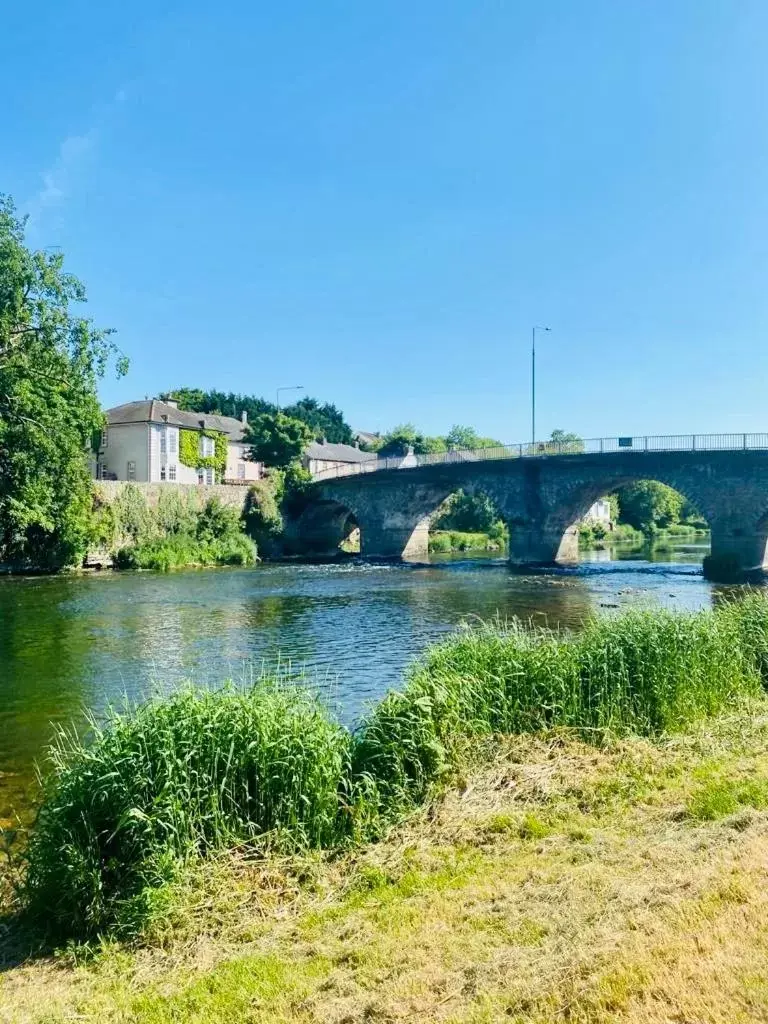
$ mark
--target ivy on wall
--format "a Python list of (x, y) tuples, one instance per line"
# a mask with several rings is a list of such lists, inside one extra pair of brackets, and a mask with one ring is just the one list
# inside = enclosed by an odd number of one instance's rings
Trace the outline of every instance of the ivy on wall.
[[(221, 432), (209, 430), (192, 430), (180, 428), (179, 433), (179, 459), (182, 464), (194, 469), (213, 469), (216, 481), (221, 481), (224, 476), (227, 460), (227, 440), (225, 435)], [(200, 439), (203, 436), (214, 439), (214, 456), (204, 457), (200, 453)]]

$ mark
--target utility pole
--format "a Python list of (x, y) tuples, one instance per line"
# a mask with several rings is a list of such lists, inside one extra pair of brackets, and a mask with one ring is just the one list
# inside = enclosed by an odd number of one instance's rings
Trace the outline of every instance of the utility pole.
[(283, 391), (304, 390), (304, 386), (299, 385), (295, 386), (284, 386), (276, 388), (276, 402), (277, 410), (280, 411), (280, 393)]
[(536, 397), (535, 393), (536, 377), (535, 367), (536, 351), (536, 330), (542, 330), (547, 332), (551, 331), (549, 327), (536, 325), (532, 329), (531, 366), (531, 437), (532, 451), (535, 452), (536, 432)]

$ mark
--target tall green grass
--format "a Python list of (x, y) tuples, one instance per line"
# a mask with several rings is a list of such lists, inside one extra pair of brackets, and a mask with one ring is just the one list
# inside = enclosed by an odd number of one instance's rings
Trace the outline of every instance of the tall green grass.
[(422, 800), (455, 768), (468, 740), (493, 734), (513, 734), (569, 725), (592, 735), (631, 733), (650, 735), (679, 728), (758, 693), (768, 677), (768, 601), (760, 594), (709, 612), (638, 611), (590, 622), (581, 633), (557, 633), (514, 626), (472, 629), (432, 648), (410, 671), (402, 691), (389, 693), (353, 734), (335, 723), (323, 706), (302, 691), (263, 681), (248, 691), (186, 691), (147, 703), (131, 713), (112, 715), (87, 743), (63, 732), (54, 747), (40, 815), (30, 840), (22, 900), (28, 914), (57, 938), (136, 929), (150, 913), (154, 896), (188, 859), (244, 843), (270, 841), (284, 848), (331, 847), (376, 835), (387, 822)]
[(178, 866), (193, 856), (271, 835), (275, 842), (299, 846), (329, 846), (338, 843), (346, 824), (342, 809), (343, 788), (349, 777), (351, 735), (330, 719), (324, 708), (303, 692), (264, 682), (245, 692), (185, 690), (165, 699), (151, 700), (130, 714), (112, 714), (85, 744), (73, 734), (61, 732), (51, 751), (51, 771), (28, 853), (24, 900), (35, 918), (55, 934), (90, 935), (124, 922), (128, 927), (147, 912), (150, 891), (173, 877)]

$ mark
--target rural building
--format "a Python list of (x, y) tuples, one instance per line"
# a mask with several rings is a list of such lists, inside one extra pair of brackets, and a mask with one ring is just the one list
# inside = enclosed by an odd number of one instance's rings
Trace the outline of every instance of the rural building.
[(106, 410), (107, 425), (103, 431), (96, 461), (96, 476), (100, 479), (158, 483), (211, 484), (224, 482), (244, 484), (262, 478), (263, 466), (246, 458), (247, 445), (243, 442), (248, 420), (245, 413), (239, 418), (180, 410), (175, 401), (150, 399), (128, 403)]

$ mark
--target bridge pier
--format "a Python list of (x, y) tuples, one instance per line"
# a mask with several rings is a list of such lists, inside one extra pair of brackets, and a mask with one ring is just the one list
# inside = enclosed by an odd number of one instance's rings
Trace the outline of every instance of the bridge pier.
[(574, 564), (578, 562), (578, 525), (574, 524), (566, 528), (549, 526), (539, 523), (532, 523), (521, 525), (513, 522), (509, 527), (510, 536), (509, 547), (509, 560), (511, 564), (520, 567), (528, 565), (535, 567), (551, 566), (557, 564)]
[(361, 525), (361, 555), (371, 558), (414, 560), (426, 560), (428, 555), (429, 521), (427, 517), (414, 527), (387, 524), (380, 522), (372, 523), (364, 521)]
[(747, 520), (741, 521), (730, 518), (724, 521), (712, 520), (711, 525), (711, 555), (713, 561), (732, 562), (744, 573), (754, 572), (768, 569), (768, 534), (764, 526), (754, 526)]

